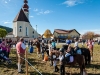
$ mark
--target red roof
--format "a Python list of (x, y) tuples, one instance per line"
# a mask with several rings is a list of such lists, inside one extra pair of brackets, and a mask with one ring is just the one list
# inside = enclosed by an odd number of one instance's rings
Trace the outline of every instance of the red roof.
[(79, 34), (75, 29), (69, 30), (57, 29), (56, 29), (53, 31), (59, 34), (66, 34), (70, 33), (75, 30), (80, 36), (80, 32)]
[(57, 33), (62, 34), (66, 34), (72, 32), (74, 30), (66, 30), (58, 29), (53, 30)]

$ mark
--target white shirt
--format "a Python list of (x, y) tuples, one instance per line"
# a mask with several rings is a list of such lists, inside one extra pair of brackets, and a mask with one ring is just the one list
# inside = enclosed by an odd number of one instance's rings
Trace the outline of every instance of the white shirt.
[(44, 43), (44, 40), (42, 40), (42, 43)]
[(53, 66), (56, 66), (57, 62), (55, 59), (53, 62)]
[(25, 44), (23, 43), (22, 42), (21, 46), (24, 51), (26, 48)]
[(94, 45), (94, 42), (92, 42), (92, 45)]
[(49, 48), (49, 56), (50, 54), (50, 53), (52, 49), (52, 45), (50, 44), (48, 44)]
[(60, 54), (59, 59), (61, 62), (64, 58), (64, 56), (62, 55), (61, 56)]
[(74, 47), (76, 47), (77, 46), (78, 48), (78, 42), (75, 42)]

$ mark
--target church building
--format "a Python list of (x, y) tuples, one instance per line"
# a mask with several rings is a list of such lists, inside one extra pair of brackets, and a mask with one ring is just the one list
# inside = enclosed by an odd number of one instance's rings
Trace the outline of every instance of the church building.
[(24, 4), (22, 8), (21, 8), (19, 12), (13, 21), (13, 33), (14, 37), (24, 37), (33, 38), (37, 38), (39, 35), (37, 31), (33, 28), (29, 20), (29, 10), (28, 1), (26, 0), (24, 0)]

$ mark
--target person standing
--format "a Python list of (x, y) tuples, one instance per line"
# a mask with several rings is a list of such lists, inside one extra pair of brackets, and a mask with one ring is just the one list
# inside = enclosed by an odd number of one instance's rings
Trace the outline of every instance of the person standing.
[(7, 44), (6, 49), (7, 49), (6, 52), (7, 55), (6, 55), (9, 59), (10, 49), (10, 44)]
[(38, 57), (40, 57), (41, 46), (39, 41), (37, 40), (39, 39), (36, 39), (34, 44), (36, 45), (36, 46)]
[(65, 70), (64, 59), (64, 55), (62, 51), (63, 51), (63, 48), (61, 48), (59, 57), (60, 63), (60, 75), (65, 75)]
[(91, 56), (91, 60), (92, 60), (93, 54), (93, 42), (90, 38), (88, 41), (88, 47), (90, 51)]
[(6, 52), (6, 43), (5, 39), (3, 39), (1, 45), (2, 52), (3, 52), (5, 56), (7, 55)]
[(23, 64), (23, 60), (25, 53), (26, 46), (25, 45), (23, 42), (24, 42), (24, 39), (22, 38), (20, 38), (20, 40), (16, 45), (16, 49), (18, 57), (18, 72), (21, 73), (22, 73), (21, 66)]
[(56, 50), (56, 43), (53, 38), (51, 45), (52, 45), (52, 49)]

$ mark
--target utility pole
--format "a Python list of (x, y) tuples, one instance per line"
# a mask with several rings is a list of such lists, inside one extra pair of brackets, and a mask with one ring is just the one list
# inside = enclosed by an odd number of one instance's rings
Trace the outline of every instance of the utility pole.
[(37, 24), (36, 26), (36, 33), (37, 31)]

